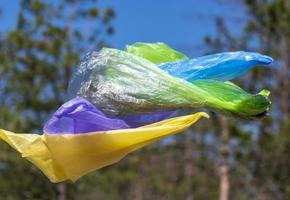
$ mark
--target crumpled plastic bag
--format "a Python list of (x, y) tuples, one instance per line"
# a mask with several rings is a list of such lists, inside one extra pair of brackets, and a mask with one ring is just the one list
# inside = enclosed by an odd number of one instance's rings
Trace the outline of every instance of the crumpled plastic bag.
[(46, 123), (44, 127), (44, 132), (52, 134), (71, 133), (86, 133), (96, 131), (104, 131), (130, 128), (123, 120), (116, 119), (112, 119), (107, 117), (92, 104), (88, 101), (80, 97), (75, 97), (77, 98), (72, 99), (61, 106)]
[[(270, 64), (273, 60), (271, 57), (254, 52), (248, 52), (242, 51), (217, 53), (190, 59), (181, 53), (171, 48), (167, 45), (163, 43), (146, 43), (138, 42), (131, 45), (127, 45), (125, 51), (132, 54), (146, 59), (156, 64), (160, 68), (173, 76), (178, 77), (191, 82), (195, 80), (204, 79), (209, 79), (221, 81), (228, 81), (240, 76), (247, 71), (252, 68), (256, 66), (264, 66)], [(168, 57), (164, 56), (164, 55), (168, 54)]]
[[(196, 83), (180, 79), (170, 75), (148, 60), (120, 50), (104, 48), (99, 52), (93, 52), (87, 55), (82, 61), (79, 67), (75, 73), (70, 84), (68, 92), (71, 97), (80, 96), (88, 100), (108, 116), (119, 117), (123, 119), (127, 116), (138, 114), (143, 118), (145, 123), (151, 119), (140, 115), (163, 111), (175, 111), (181, 109), (207, 108), (222, 112), (226, 112), (244, 118), (258, 118), (269, 109), (270, 103), (267, 97), (268, 93), (262, 93), (255, 95), (248, 94), (242, 89), (237, 90), (237, 86), (222, 82), (217, 82), (213, 80), (200, 80)], [(215, 91), (215, 83), (220, 89), (218, 95)], [(131, 123), (127, 120), (126, 123)]]
[[(148, 43), (138, 42), (131, 45), (127, 45), (125, 51), (132, 54), (139, 56), (157, 64), (159, 68), (173, 76), (181, 78), (200, 86), (205, 90), (212, 88), (214, 89), (208, 92), (214, 92), (217, 98), (226, 99), (229, 101), (234, 101), (237, 99), (245, 98), (245, 96), (249, 96), (249, 94), (239, 88), (238, 90), (230, 85), (221, 83), (215, 81), (228, 81), (238, 77), (255, 66), (266, 65), (270, 64), (273, 60), (271, 57), (253, 52), (235, 51), (237, 52), (226, 52), (208, 55), (190, 59), (183, 54), (171, 48), (167, 45), (163, 43)], [(129, 115), (121, 117), (123, 119), (131, 126), (138, 126), (146, 124), (149, 122), (153, 123), (167, 118), (169, 116), (180, 116), (181, 110), (170, 112), (165, 112), (149, 114)], [(248, 114), (246, 118), (259, 118), (264, 116), (266, 112), (250, 116)], [(213, 88), (214, 84), (210, 83), (216, 83), (219, 87)], [(163, 56), (167, 54), (168, 56)]]
[[(37, 166), (53, 182), (58, 182), (66, 180), (76, 180), (83, 175), (92, 171), (117, 162), (129, 153), (150, 143), (179, 132), (183, 131), (202, 117), (209, 117), (206, 113), (200, 112), (195, 114), (172, 118), (175, 113), (184, 108), (191, 109), (204, 107), (224, 112), (228, 112), (243, 117), (252, 118), (257, 117), (266, 112), (271, 102), (267, 98), (270, 92), (263, 90), (257, 95), (250, 95), (237, 86), (229, 82), (221, 82), (220, 76), (224, 73), (219, 66), (228, 65), (227, 61), (221, 65), (217, 64), (213, 69), (214, 73), (206, 72), (207, 76), (214, 79), (197, 80), (191, 77), (187, 80), (187, 71), (191, 74), (198, 68), (189, 66), (192, 61), (182, 54), (165, 45), (159, 43), (150, 45), (144, 44), (135, 45), (128, 54), (123, 51), (105, 48), (98, 53), (94, 52), (90, 54), (82, 61), (69, 86), (69, 92), (73, 98), (58, 109), (44, 127), (44, 134), (18, 134), (0, 129), (0, 137), (27, 159)], [(178, 69), (173, 75), (169, 73), (166, 69)], [(147, 125), (132, 129), (132, 124), (140, 126), (143, 122)], [(179, 70), (177, 66), (183, 62), (184, 70)], [(231, 71), (226, 78), (239, 74)], [(150, 124), (162, 118), (171, 118), (156, 123)], [(181, 63), (175, 63), (176, 59)], [(159, 63), (158, 67), (155, 63)]]
[(161, 69), (176, 77), (184, 79), (191, 82), (195, 80), (206, 79), (211, 79), (221, 81), (226, 81), (231, 80), (242, 75), (250, 69), (256, 66), (264, 66), (270, 64), (273, 60), (271, 57), (257, 53), (253, 52), (235, 51), (237, 52), (226, 52), (214, 54), (209, 55), (191, 59), (184, 60), (180, 62), (163, 63), (158, 65)]
[(83, 60), (74, 75), (68, 89), (69, 97), (79, 96), (88, 100), (108, 116), (117, 116), (127, 114), (131, 114), (143, 112), (152, 112), (160, 110), (174, 110), (178, 108), (193, 107), (201, 107), (207, 99), (202, 97), (202, 91), (198, 88), (188, 82), (182, 80), (169, 75), (160, 69), (154, 64), (140, 57), (115, 49), (103, 48), (101, 51), (88, 54)]
[(139, 128), (131, 129), (126, 129), (107, 131), (101, 131), (82, 134), (46, 134), (41, 135), (35, 134), (18, 134), (8, 131), (0, 129), (0, 138), (6, 142), (17, 151), (21, 154), (21, 156), (27, 159), (35, 165), (49, 178), (51, 182), (59, 182), (67, 180), (76, 180), (87, 173), (114, 163), (120, 160), (129, 153), (137, 149), (170, 135), (175, 134), (184, 130), (193, 124), (202, 117), (209, 117), (206, 113), (201, 112), (194, 114), (170, 119)]

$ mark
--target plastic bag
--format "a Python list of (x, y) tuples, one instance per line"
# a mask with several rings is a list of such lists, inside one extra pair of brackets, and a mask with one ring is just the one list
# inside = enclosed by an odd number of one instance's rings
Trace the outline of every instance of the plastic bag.
[[(220, 82), (217, 87), (220, 87), (224, 84), (223, 90), (219, 90), (219, 94), (215, 94), (215, 82), (205, 80), (202, 84), (195, 84), (172, 76), (160, 69), (153, 63), (138, 56), (118, 50), (105, 48), (98, 52), (89, 53), (82, 62), (74, 75), (69, 87), (69, 93), (71, 97), (80, 96), (92, 102), (96, 107), (109, 116), (121, 116), (133, 114), (141, 114), (152, 113), (162, 111), (171, 111), (186, 108), (208, 108), (224, 112), (228, 112), (241, 117), (247, 118), (251, 118), (259, 116), (269, 108), (270, 102), (267, 98), (267, 95), (253, 95), (249, 94), (244, 91), (239, 91), (239, 95), (235, 95), (235, 86), (226, 83)], [(231, 95), (236, 98), (229, 101), (222, 97)], [(254, 110), (252, 105), (259, 105)]]
[[(162, 43), (143, 43), (139, 42), (132, 45), (126, 45), (126, 51), (132, 54), (137, 55), (155, 63), (160, 63), (158, 67), (172, 75), (194, 83), (195, 80), (203, 79), (204, 81), (198, 81), (199, 86), (206, 90), (210, 87), (212, 87), (211, 81), (206, 81), (208, 79), (223, 81), (231, 80), (241, 75), (256, 65), (269, 65), (273, 60), (271, 57), (257, 53), (240, 51), (234, 52), (226, 52), (189, 59), (185, 56), (181, 58), (173, 56), (170, 57), (170, 61), (159, 52), (166, 52), (170, 55), (175, 55), (177, 51)], [(181, 111), (177, 111), (173, 112), (167, 112), (163, 114), (158, 113), (149, 115), (148, 114), (124, 116), (124, 119), (128, 124), (138, 126), (136, 125), (145, 124), (153, 119), (157, 121), (165, 119), (167, 115), (177, 116)], [(213, 92), (220, 91), (221, 86), (229, 96), (243, 98), (250, 97), (249, 94), (242, 90), (236, 93), (234, 89), (229, 86), (222, 83), (214, 82), (218, 84), (217, 90), (213, 90)], [(264, 112), (251, 117), (246, 118), (259, 118), (264, 116), (267, 112)], [(257, 102), (248, 101), (251, 103), (255, 103)], [(232, 98), (231, 101), (237, 100)], [(219, 97), (223, 99), (223, 96)], [(228, 99), (228, 96), (224, 97)], [(259, 100), (258, 103), (262, 103)]]
[(99, 109), (109, 116), (115, 116), (133, 113), (148, 112), (155, 112), (159, 110), (174, 110), (178, 108), (189, 107), (201, 107), (205, 100), (197, 87), (187, 82), (169, 75), (160, 69), (154, 64), (140, 57), (115, 49), (104, 48), (99, 52), (93, 52), (87, 55), (76, 72), (69, 86), (69, 91), (70, 97), (80, 96), (86, 99), (95, 105)]
[(85, 99), (77, 97), (62, 105), (53, 115), (46, 123), (44, 127), (44, 132), (52, 134), (71, 133), (86, 133), (96, 131), (103, 131), (130, 128), (124, 121), (117, 119), (112, 119), (107, 117), (93, 105)]
[[(226, 52), (208, 55), (191, 59), (184, 57), (170, 56), (178, 53), (182, 55), (182, 53), (178, 52), (170, 47), (163, 43), (135, 43), (132, 45), (126, 45), (126, 51), (130, 53), (144, 58), (152, 62), (162, 64), (158, 64), (158, 67), (172, 75), (181, 78), (185, 80), (190, 81), (201, 79), (210, 79), (222, 81), (226, 81), (231, 80), (241, 75), (253, 67), (259, 65), (266, 65), (270, 64), (273, 60), (271, 57), (257, 53), (253, 52), (235, 51), (237, 52)], [(163, 54), (168, 53), (168, 57), (171, 59), (167, 59)], [(160, 52), (164, 52), (162, 55)]]
[(173, 62), (184, 60), (189, 58), (187, 56), (169, 47), (167, 44), (159, 42), (157, 43), (147, 43), (137, 42), (132, 45), (128, 45), (126, 46), (126, 50), (127, 52), (144, 58), (149, 60), (154, 63), (158, 63)]
[(0, 137), (16, 150), (24, 157), (35, 165), (53, 182), (59, 182), (70, 179), (74, 181), (86, 174), (97, 169), (110, 165), (120, 160), (129, 153), (137, 149), (170, 135), (175, 134), (184, 130), (193, 124), (202, 117), (208, 117), (207, 113), (196, 113), (196, 114), (179, 117), (166, 120), (146, 126), (134, 129), (128, 129), (94, 132), (83, 134), (45, 134), (41, 135), (35, 134), (18, 134), (0, 129)]
[(161, 69), (176, 77), (179, 77), (186, 80), (191, 81), (201, 79), (210, 79), (222, 81), (226, 81), (231, 80), (243, 74), (251, 68), (258, 65), (268, 65), (273, 61), (270, 57), (256, 53), (239, 51), (237, 52), (227, 52), (215, 54), (210, 55), (174, 63), (167, 63), (159, 65)]

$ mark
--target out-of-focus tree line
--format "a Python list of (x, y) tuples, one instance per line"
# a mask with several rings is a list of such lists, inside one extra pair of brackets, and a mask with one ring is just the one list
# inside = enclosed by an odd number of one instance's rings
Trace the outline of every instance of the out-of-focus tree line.
[[(128, 156), (119, 163), (86, 175), (74, 183), (68, 182), (57, 184), (50, 183), (44, 175), (30, 163), (21, 157), (3, 142), (0, 143), (0, 199), (10, 200), (23, 199), (73, 199), (87, 200), (134, 199), (138, 200), (155, 199), (188, 199), (240, 199), (279, 200), (290, 199), (290, 123), (289, 116), (290, 0), (246, 0), (242, 3), (247, 7), (248, 17), (244, 32), (241, 36), (233, 36), (221, 17), (216, 19), (218, 36), (204, 39), (212, 52), (243, 50), (256, 51), (275, 57), (275, 61), (271, 68), (256, 68), (246, 75), (235, 81), (249, 92), (255, 93), (263, 88), (271, 90), (272, 107), (269, 115), (263, 121), (243, 121), (211, 113), (211, 119), (201, 121), (190, 130), (164, 141), (150, 145)], [(109, 34), (113, 34), (112, 20), (116, 15), (111, 8), (100, 9), (95, 1), (63, 0), (53, 4), (43, 0), (21, 0), (17, 24), (14, 30), (0, 33), (0, 127), (17, 132), (41, 132), (43, 123), (55, 109), (64, 102), (66, 89), (73, 67), (78, 63), (80, 56), (89, 50), (96, 50), (107, 45), (103, 38)]]

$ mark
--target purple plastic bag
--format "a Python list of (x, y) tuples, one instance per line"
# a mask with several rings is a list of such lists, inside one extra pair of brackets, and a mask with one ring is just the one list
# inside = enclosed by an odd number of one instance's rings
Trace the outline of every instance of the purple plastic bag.
[(131, 128), (123, 121), (118, 119), (114, 119), (108, 118), (92, 104), (88, 101), (81, 97), (77, 97), (65, 103), (59, 108), (47, 122), (44, 127), (44, 132), (50, 134), (76, 133), (85, 133), (97, 131), (104, 131)]
[(178, 111), (169, 111), (165, 112), (161, 112), (144, 114), (137, 114), (133, 115), (119, 116), (119, 118), (127, 123), (130, 127), (134, 128), (138, 127), (143, 126), (154, 123), (180, 115), (180, 112)]

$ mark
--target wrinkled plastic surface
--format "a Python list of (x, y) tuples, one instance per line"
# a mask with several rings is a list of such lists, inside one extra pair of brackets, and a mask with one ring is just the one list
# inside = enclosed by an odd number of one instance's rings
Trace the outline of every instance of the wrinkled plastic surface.
[(160, 64), (159, 67), (163, 70), (174, 76), (190, 81), (201, 79), (210, 79), (222, 81), (226, 81), (231, 80), (243, 74), (251, 68), (258, 65), (266, 65), (270, 64), (273, 60), (272, 58), (258, 53), (238, 51), (239, 52), (227, 52), (209, 55), (179, 62)]
[[(150, 61), (126, 52), (114, 49), (109, 49), (105, 48), (98, 52), (89, 53), (82, 62), (74, 75), (69, 87), (69, 93), (71, 97), (78, 96), (83, 97), (91, 102), (99, 109), (109, 116), (122, 116), (126, 115), (152, 113), (160, 111), (171, 111), (183, 108), (198, 108), (203, 107), (230, 113), (244, 118), (256, 116), (266, 111), (270, 104), (269, 100), (264, 95), (250, 95), (243, 91), (244, 97), (241, 95), (235, 95), (235, 90), (229, 88), (233, 85), (226, 85), (223, 90), (218, 90), (219, 94), (215, 95), (215, 82), (206, 81), (198, 85), (172, 76), (160, 69)], [(217, 97), (227, 96), (231, 95), (238, 97), (234, 101), (230, 101)], [(255, 104), (262, 105), (253, 110), (252, 105)], [(217, 87), (227, 83), (220, 82)]]
[[(254, 52), (246, 52), (242, 51), (232, 52), (226, 52), (208, 55), (191, 59), (187, 59), (187, 57), (182, 57), (172, 56), (170, 55), (182, 54), (162, 43), (164, 45), (160, 45), (160, 43), (135, 43), (132, 45), (126, 45), (126, 51), (130, 53), (144, 58), (154, 63), (162, 63), (157, 65), (163, 70), (174, 76), (190, 81), (201, 79), (210, 79), (222, 81), (226, 81), (231, 80), (241, 75), (251, 68), (258, 65), (266, 65), (270, 64), (273, 60), (271, 57)], [(166, 52), (168, 55), (169, 59), (166, 59)]]
[(173, 110), (184, 107), (199, 107), (203, 106), (206, 100), (202, 95), (198, 88), (188, 82), (182, 80), (171, 76), (160, 69), (153, 63), (140, 57), (115, 49), (104, 48), (99, 52), (93, 52), (87, 55), (81, 63), (70, 84), (68, 92), (70, 97), (80, 96), (86, 99), (95, 105), (99, 109), (103, 111), (106, 115), (115, 116), (133, 113), (150, 112), (161, 110)]
[(45, 134), (41, 135), (35, 134), (18, 134), (0, 129), (0, 138), (6, 142), (22, 155), (36, 166), (53, 182), (59, 182), (67, 180), (76, 180), (87, 173), (114, 163), (118, 161), (131, 152), (148, 144), (170, 135), (175, 134), (184, 130), (196, 122), (200, 117), (208, 117), (207, 113), (197, 113), (195, 114), (174, 118), (139, 128), (87, 133), (88, 134)]
[(96, 131), (103, 131), (121, 129), (130, 128), (124, 121), (116, 119), (112, 119), (107, 117), (92, 104), (86, 100), (80, 97), (76, 97), (62, 105), (53, 115), (46, 123), (44, 127), (44, 132), (52, 134), (71, 133), (84, 133)]
[(127, 52), (144, 58), (149, 60), (154, 63), (160, 63), (171, 62), (180, 61), (185, 59), (189, 59), (185, 55), (169, 47), (167, 44), (159, 42), (157, 43), (149, 43), (137, 42), (132, 45), (128, 45), (126, 46), (126, 50)]
[(211, 107), (214, 109), (218, 108), (220, 110), (229, 111), (234, 113), (234, 110), (239, 110), (239, 117), (250, 118), (259, 118), (264, 116), (269, 107), (271, 103), (268, 99), (269, 91), (265, 90), (261, 91), (260, 94), (254, 95), (250, 94), (246, 92), (242, 89), (234, 84), (230, 82), (223, 82), (212, 80), (197, 80), (192, 83), (199, 87), (204, 91), (208, 93), (208, 103), (210, 107), (212, 103), (215, 104)]
[[(236, 52), (226, 52), (204, 56), (192, 59), (187, 59), (187, 58), (172, 60), (172, 62), (162, 63), (158, 65), (160, 68), (172, 75), (191, 82), (201, 79), (205, 80), (210, 79), (222, 81), (225, 81), (233, 79), (241, 75), (256, 65), (269, 65), (273, 60), (271, 57), (257, 53), (251, 52), (238, 51)], [(132, 54), (140, 56), (152, 62), (157, 63), (155, 58), (158, 54), (160, 50), (158, 43), (140, 43), (143, 45), (135, 44), (127, 46), (126, 51)], [(142, 114), (144, 115), (134, 115), (135, 118), (129, 116), (125, 118), (127, 123), (138, 125), (152, 120), (161, 120), (171, 115), (176, 116), (180, 112), (176, 111), (174, 112), (167, 112), (163, 114), (158, 113), (150, 115)], [(243, 91), (239, 93), (222, 84), (217, 82), (218, 86), (217, 91), (222, 92), (218, 89), (222, 85), (228, 95), (224, 98), (234, 97), (238, 97), (241, 99), (252, 99), (249, 94)], [(205, 81), (202, 85), (200, 82), (200, 87), (206, 87), (203, 89), (207, 90), (211, 84), (208, 87)], [(264, 102), (265, 98), (258, 96), (258, 98), (262, 98), (261, 101)], [(170, 48), (167, 49), (175, 52), (177, 51)], [(250, 103), (258, 103), (255, 101), (250, 101)], [(150, 54), (147, 52), (150, 46)], [(130, 49), (134, 49), (134, 51), (129, 51)], [(162, 61), (166, 62), (166, 60)]]
[[(270, 92), (266, 90), (262, 90), (259, 94), (255, 95), (250, 94), (245, 91), (239, 87), (230, 82), (223, 82), (212, 80), (197, 80), (192, 82), (197, 86), (202, 89), (202, 91), (208, 94), (207, 103), (207, 108), (216, 111), (240, 117), (246, 119), (258, 119), (262, 118), (266, 115), (268, 110), (271, 103), (268, 99)], [(171, 117), (175, 117), (179, 115), (185, 111), (179, 110), (168, 112), (163, 112), (147, 114), (140, 114), (120, 116), (120, 118), (126, 122), (131, 127), (136, 127), (160, 121)], [(188, 113), (191, 109), (187, 111)]]

